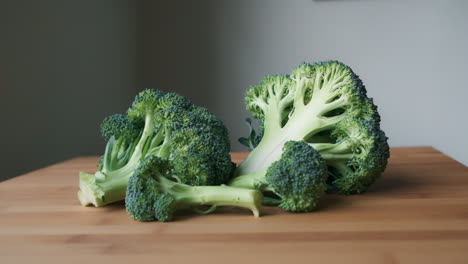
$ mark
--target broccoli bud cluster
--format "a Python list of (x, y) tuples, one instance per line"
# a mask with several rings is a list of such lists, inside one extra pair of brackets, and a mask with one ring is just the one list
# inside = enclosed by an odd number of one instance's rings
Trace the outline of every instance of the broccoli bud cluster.
[[(245, 100), (248, 108), (261, 125), (261, 139), (241, 138), (240, 143), (249, 143), (248, 147), (253, 148), (249, 156), (236, 170), (236, 175), (243, 175), (265, 170), (281, 157), (283, 145), (288, 141), (304, 141), (317, 150), (326, 161), (328, 168), (328, 190), (346, 194), (363, 193), (385, 169), (389, 155), (389, 148), (385, 134), (380, 128), (380, 116), (371, 98), (367, 97), (366, 89), (359, 77), (348, 66), (336, 61), (327, 61), (313, 64), (303, 64), (293, 70), (292, 75), (267, 76), (256, 86), (251, 87), (247, 92)], [(250, 135), (257, 135), (250, 131)]]
[(385, 169), (390, 154), (386, 135), (380, 128), (380, 116), (372, 99), (368, 97), (365, 87), (357, 75), (347, 66), (335, 60), (311, 64), (305, 63), (294, 69), (291, 75), (266, 76), (259, 84), (248, 89), (245, 99), (247, 108), (258, 121), (259, 133), (253, 129), (251, 119), (246, 119), (250, 129), (248, 136), (238, 140), (252, 151), (238, 167), (231, 161), (228, 131), (222, 122), (205, 108), (193, 104), (186, 98), (177, 94), (148, 89), (138, 93), (126, 114), (117, 114), (105, 118), (101, 125), (101, 133), (107, 142), (105, 151), (94, 174), (80, 173), (80, 189), (77, 195), (82, 205), (102, 206), (125, 199), (126, 210), (133, 219), (141, 221), (171, 221), (178, 210), (190, 209), (200, 212), (200, 207), (209, 206), (208, 213), (220, 206), (233, 206), (249, 209), (258, 218), (262, 204), (273, 205), (291, 212), (310, 212), (317, 209), (320, 201), (327, 191), (348, 194), (364, 193)]
[(172, 93), (165, 93), (158, 90), (148, 89), (139, 93), (125, 115), (119, 114), (105, 118), (101, 126), (101, 131), (104, 138), (108, 140), (105, 152), (99, 164), (99, 170), (94, 174), (80, 173), (80, 190), (77, 195), (83, 205), (93, 205), (97, 207), (125, 199), (127, 182), (145, 158), (154, 156), (169, 160), (171, 164), (171, 176), (183, 183), (193, 185), (218, 185), (226, 182), (231, 176), (234, 167), (229, 154), (230, 147), (228, 133), (223, 123), (214, 115), (204, 108), (194, 105), (185, 97)]

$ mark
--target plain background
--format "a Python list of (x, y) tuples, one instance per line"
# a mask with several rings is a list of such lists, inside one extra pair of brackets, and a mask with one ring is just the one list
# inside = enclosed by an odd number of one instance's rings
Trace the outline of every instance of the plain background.
[(138, 91), (144, 88), (154, 88), (181, 93), (197, 104), (207, 107), (218, 115), (230, 130), (233, 151), (245, 150), (236, 141), (248, 131), (243, 120), (249, 114), (244, 110), (243, 99), (245, 90), (268, 74), (288, 73), (303, 61), (310, 62), (333, 59), (340, 60), (349, 65), (360, 75), (382, 116), (382, 127), (389, 137), (391, 146), (433, 146), (468, 166), (467, 142), (468, 128), (467, 105), (468, 89), (468, 1), (408, 1), (364, 0), (230, 1), (226, 0), (172, 1), (89, 0), (73, 1), (46, 0), (40, 1), (9, 0), (0, 2), (0, 157), (2, 168), (0, 181), (50, 164), (81, 155), (101, 155), (105, 142), (99, 137), (99, 124), (105, 116), (125, 111)]

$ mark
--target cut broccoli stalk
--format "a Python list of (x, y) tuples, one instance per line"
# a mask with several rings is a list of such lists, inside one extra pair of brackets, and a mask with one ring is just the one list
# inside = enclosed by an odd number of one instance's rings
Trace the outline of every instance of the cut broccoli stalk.
[(94, 175), (80, 172), (80, 190), (78, 193), (78, 197), (80, 202), (83, 206), (92, 205), (98, 207), (122, 200), (122, 196), (125, 197), (125, 195), (127, 184), (129, 178), (124, 175), (121, 177), (117, 177), (111, 180), (107, 181), (101, 181)]
[[(251, 189), (239, 188), (227, 186), (192, 186), (175, 182), (168, 179), (162, 176), (159, 176), (159, 181), (163, 190), (172, 197), (174, 209), (180, 208), (184, 208), (188, 206), (206, 205), (219, 206), (232, 206), (245, 208), (251, 210), (255, 217), (259, 217), (259, 211), (263, 197), (260, 192)], [(162, 208), (158, 208), (158, 210), (162, 210)]]
[[(117, 170), (109, 171), (103, 170), (103, 172), (98, 171), (93, 175), (82, 172), (80, 174), (80, 189), (78, 193), (78, 197), (82, 205), (85, 206), (92, 205), (98, 207), (121, 200), (125, 197), (126, 186), (129, 179), (139, 164), (139, 162), (143, 155), (143, 148), (146, 142), (151, 136), (154, 131), (152, 113), (147, 113), (145, 120), (145, 125), (140, 139), (135, 147), (132, 155), (127, 164)], [(104, 165), (106, 162), (106, 153), (104, 156)], [(113, 143), (115, 141), (110, 140), (108, 145)]]
[(126, 195), (126, 210), (133, 219), (141, 221), (169, 221), (173, 218), (173, 214), (179, 209), (186, 208), (191, 206), (210, 205), (215, 207), (220, 206), (232, 206), (246, 208), (252, 211), (255, 216), (259, 217), (259, 210), (263, 197), (262, 193), (257, 190), (238, 188), (227, 186), (192, 186), (176, 182), (167, 178), (171, 176), (172, 170), (170, 164), (167, 160), (163, 160), (156, 156), (151, 156), (144, 160), (129, 180)]

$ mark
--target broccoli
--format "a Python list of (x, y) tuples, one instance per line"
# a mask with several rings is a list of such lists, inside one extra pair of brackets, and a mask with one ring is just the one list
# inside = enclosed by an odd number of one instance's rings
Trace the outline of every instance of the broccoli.
[(173, 163), (172, 176), (183, 183), (193, 185), (219, 185), (227, 182), (232, 174), (234, 167), (229, 154), (230, 147), (227, 129), (219, 119), (204, 108), (194, 105), (184, 97), (173, 93), (166, 93), (157, 90), (147, 89), (138, 94), (126, 115), (114, 115), (104, 119), (101, 128), (102, 135), (108, 140), (105, 152), (98, 165), (98, 170), (94, 175), (80, 172), (80, 190), (77, 194), (82, 205), (93, 205), (97, 207), (124, 199), (128, 180), (137, 168), (142, 160), (153, 155), (169, 160)]
[(138, 138), (141, 136), (142, 127), (138, 124), (130, 121), (125, 115), (120, 114), (116, 114), (105, 118), (101, 125), (101, 133), (108, 142), (105, 152), (99, 164), (101, 171), (105, 173), (108, 172), (119, 169), (127, 163), (131, 156), (138, 142)]
[(192, 186), (171, 180), (171, 175), (173, 171), (170, 166), (172, 162), (156, 156), (150, 156), (141, 162), (138, 168), (129, 179), (126, 193), (125, 204), (127, 212), (133, 219), (141, 221), (171, 221), (174, 213), (179, 209), (195, 206), (203, 205), (222, 206), (235, 206), (250, 209), (257, 218), (259, 215), (259, 210), (263, 197), (261, 191), (225, 186)]
[[(294, 212), (310, 212), (316, 208), (319, 200), (324, 194), (326, 189), (327, 171), (327, 166), (325, 161), (315, 149), (305, 142), (297, 141), (289, 141), (284, 144), (282, 155), (280, 159), (276, 161), (266, 170), (236, 177), (231, 180), (229, 185), (235, 187), (258, 189), (266, 192), (271, 191), (280, 198), (277, 202), (280, 208)], [(274, 199), (269, 199), (270, 204), (275, 202)]]
[(245, 100), (247, 108), (260, 123), (262, 138), (241, 139), (241, 143), (258, 143), (246, 159), (236, 170), (235, 174), (239, 176), (264, 170), (281, 157), (283, 143), (291, 140), (298, 141), (305, 141), (315, 148), (327, 162), (329, 175), (327, 184), (330, 190), (334, 190), (344, 194), (363, 193), (385, 169), (389, 155), (389, 149), (386, 136), (380, 128), (380, 117), (371, 98), (367, 97), (365, 88), (361, 80), (348, 66), (336, 61), (329, 61), (312, 64), (302, 64), (289, 75), (266, 76), (259, 85), (251, 87), (247, 92)]

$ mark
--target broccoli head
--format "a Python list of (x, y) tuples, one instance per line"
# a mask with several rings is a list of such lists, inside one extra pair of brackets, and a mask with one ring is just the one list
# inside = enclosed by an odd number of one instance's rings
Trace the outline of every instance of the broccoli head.
[(150, 156), (143, 160), (128, 181), (125, 203), (127, 212), (133, 219), (141, 221), (170, 221), (177, 210), (194, 206), (206, 205), (217, 206), (233, 206), (246, 208), (252, 211), (255, 216), (259, 217), (259, 210), (263, 197), (260, 191), (226, 186), (193, 186), (177, 182), (172, 179), (171, 161), (160, 158), (156, 156)]
[(176, 177), (183, 183), (193, 185), (217, 185), (226, 183), (231, 176), (234, 168), (229, 155), (230, 144), (227, 130), (222, 122), (214, 115), (204, 108), (194, 105), (185, 97), (172, 93), (167, 93), (157, 90), (148, 89), (139, 93), (125, 115), (114, 115), (105, 119), (101, 126), (102, 134), (107, 141), (106, 150), (98, 166), (99, 170), (94, 174), (80, 173), (80, 189), (78, 196), (81, 203), (87, 205), (101, 206), (124, 199), (128, 180), (137, 168), (142, 160), (149, 156), (157, 156), (161, 158), (170, 160), (172, 164), (172, 177)]
[(261, 126), (262, 138), (245, 138), (241, 140), (253, 149), (247, 158), (236, 170), (236, 175), (248, 174), (264, 170), (281, 157), (283, 143), (291, 140), (307, 142), (317, 150), (327, 162), (329, 174), (328, 183), (329, 189), (348, 194), (364, 192), (369, 186), (385, 169), (389, 155), (389, 149), (386, 136), (380, 128), (380, 116), (372, 100), (367, 97), (366, 90), (361, 80), (348, 66), (336, 61), (329, 61), (313, 64), (303, 64), (296, 68), (291, 75), (268, 76), (258, 85), (250, 88), (247, 92), (245, 100), (249, 111), (258, 119)]
[(282, 155), (280, 159), (274, 162), (267, 170), (245, 175), (239, 176), (232, 179), (229, 185), (236, 187), (258, 189), (266, 192), (271, 191), (279, 197), (278, 203), (280, 207), (288, 211), (297, 212), (308, 212), (313, 210), (317, 207), (319, 199), (324, 195), (326, 188), (326, 183), (328, 175), (326, 162), (315, 149), (307, 143), (299, 141), (289, 141), (284, 144)]

